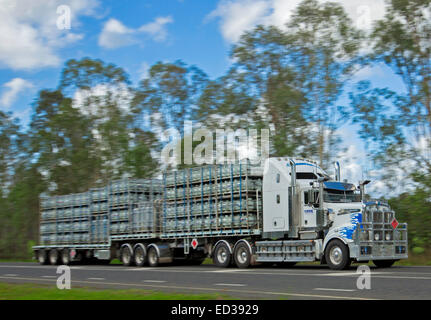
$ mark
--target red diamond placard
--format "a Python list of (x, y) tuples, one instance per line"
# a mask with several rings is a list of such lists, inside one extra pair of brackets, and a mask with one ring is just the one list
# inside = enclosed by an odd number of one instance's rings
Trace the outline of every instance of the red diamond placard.
[(193, 239), (191, 243), (193, 249), (196, 249), (198, 245), (198, 243), (197, 239)]
[(399, 225), (398, 221), (394, 218), (391, 223), (391, 224), (393, 228), (393, 229), (397, 228), (398, 224)]

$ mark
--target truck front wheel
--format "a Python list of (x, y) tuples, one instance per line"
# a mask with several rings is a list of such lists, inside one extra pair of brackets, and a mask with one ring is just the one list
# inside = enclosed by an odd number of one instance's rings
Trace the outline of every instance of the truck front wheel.
[(327, 246), (325, 252), (325, 259), (330, 269), (337, 270), (342, 270), (348, 268), (351, 262), (349, 255), (348, 248), (342, 241), (335, 239), (330, 242)]
[(220, 242), (217, 246), (214, 252), (213, 259), (214, 262), (217, 267), (223, 267), (225, 268), (229, 266), (231, 262), (232, 255), (230, 251), (230, 249), (225, 242)]

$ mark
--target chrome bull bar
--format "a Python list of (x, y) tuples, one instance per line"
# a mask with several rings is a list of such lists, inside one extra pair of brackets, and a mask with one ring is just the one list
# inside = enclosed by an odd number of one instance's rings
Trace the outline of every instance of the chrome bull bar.
[(407, 223), (399, 223), (395, 226), (390, 222), (377, 221), (379, 222), (366, 222), (358, 223), (353, 237), (354, 243), (350, 246), (350, 250), (353, 251), (351, 256), (355, 258), (359, 261), (374, 260), (395, 260), (408, 258), (408, 250)]

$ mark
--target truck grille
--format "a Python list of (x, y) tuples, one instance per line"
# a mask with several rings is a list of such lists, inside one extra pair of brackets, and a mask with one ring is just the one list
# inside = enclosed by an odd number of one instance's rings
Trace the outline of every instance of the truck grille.
[(388, 206), (377, 204), (366, 206), (363, 215), (363, 221), (357, 225), (354, 238), (356, 243), (360, 248), (359, 254), (362, 256), (377, 256), (381, 257), (388, 256), (396, 258), (397, 255), (406, 255), (408, 243), (407, 234), (407, 223), (401, 223), (393, 224), (395, 217), (395, 213)]

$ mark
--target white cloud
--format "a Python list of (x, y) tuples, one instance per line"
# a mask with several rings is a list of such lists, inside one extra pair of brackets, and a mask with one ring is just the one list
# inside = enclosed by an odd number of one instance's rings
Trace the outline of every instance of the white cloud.
[(160, 42), (165, 40), (167, 36), (167, 31), (165, 25), (173, 22), (173, 21), (172, 17), (168, 16), (166, 17), (157, 17), (154, 22), (149, 23), (144, 25), (139, 28), (139, 31), (151, 35), (154, 40)]
[(0, 98), (0, 106), (9, 109), (16, 99), (18, 97), (19, 93), (25, 90), (33, 87), (32, 83), (24, 79), (20, 78), (15, 78), (10, 81), (4, 84), (3, 87), (6, 88)]
[(236, 1), (221, 1), (216, 9), (208, 15), (206, 19), (220, 18), (220, 27), (223, 37), (230, 42), (236, 42), (243, 32), (251, 29), (258, 24), (263, 23), (263, 20), (270, 10), (270, 2), (265, 0), (260, 1), (246, 0), (238, 0)]
[[(215, 10), (205, 17), (207, 21), (218, 17), (220, 24), (220, 30), (225, 40), (232, 43), (238, 41), (242, 33), (251, 29), (259, 24), (268, 25), (274, 25), (282, 28), (288, 20), (295, 8), (301, 1), (297, 0), (221, 0)], [(342, 4), (346, 10), (355, 25), (360, 28), (366, 30), (370, 29), (373, 21), (380, 18), (384, 15), (385, 9), (384, 0), (347, 0), (349, 1), (333, 0)], [(322, 2), (327, 2), (327, 0), (319, 0)]]
[(173, 19), (169, 16), (165, 17), (158, 17), (152, 22), (143, 25), (136, 29), (128, 28), (120, 21), (112, 18), (106, 22), (99, 37), (99, 45), (105, 48), (113, 49), (139, 43), (141, 42), (138, 37), (140, 35), (147, 35), (155, 41), (160, 42), (166, 40), (167, 34), (166, 25), (173, 22)]
[[(75, 32), (74, 30), (79, 24), (78, 17), (84, 15), (92, 15), (98, 4), (98, 0), (22, 0), (18, 1), (10, 0), (0, 0), (0, 66), (15, 69), (30, 69), (55, 66), (61, 62), (57, 52), (57, 49), (82, 39), (83, 35)], [(60, 30), (57, 26), (57, 21), (61, 15), (56, 12), (59, 5), (65, 5), (70, 8), (71, 18), (71, 30)]]
[(111, 19), (106, 22), (103, 28), (102, 32), (99, 37), (99, 45), (106, 48), (110, 49), (114, 49), (119, 47), (126, 46), (137, 42), (133, 39), (132, 35), (135, 31), (126, 27), (119, 21), (115, 19)]

